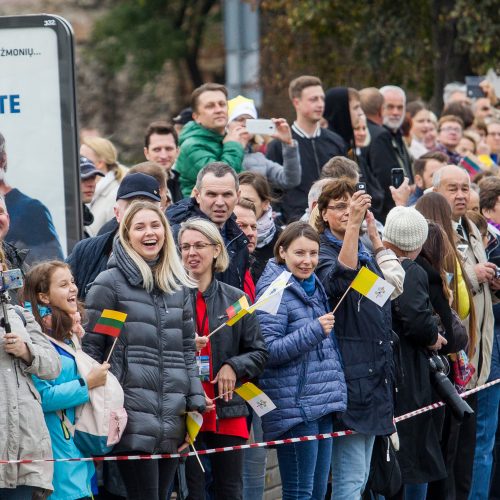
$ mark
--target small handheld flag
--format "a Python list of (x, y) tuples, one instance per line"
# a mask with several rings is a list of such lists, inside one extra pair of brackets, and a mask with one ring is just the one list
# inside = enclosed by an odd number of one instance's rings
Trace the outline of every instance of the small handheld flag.
[(94, 333), (98, 333), (114, 337), (118, 337), (124, 324), (128, 314), (117, 311), (106, 309), (104, 309), (101, 315), (94, 328)]
[(228, 317), (228, 321), (226, 321), (227, 326), (231, 326), (234, 324), (245, 315), (249, 312), (247, 310), (249, 306), (247, 298), (244, 294), (240, 299), (229, 307), (226, 311)]
[(110, 358), (128, 314), (117, 311), (106, 309), (104, 309), (99, 319), (94, 327), (94, 333), (98, 333), (114, 337), (114, 341), (108, 354), (106, 361), (108, 363)]
[(193, 444), (202, 426), (203, 422), (203, 416), (197, 412), (187, 412), (186, 417), (186, 425), (188, 434), (190, 439)]
[(261, 390), (257, 386), (250, 382), (248, 382), (233, 390), (250, 405), (259, 417), (262, 416), (277, 408), (276, 407), (270, 398)]
[(232, 326), (244, 316), (255, 312), (255, 310), (262, 310), (272, 314), (276, 314), (280, 304), (284, 289), (288, 286), (287, 281), (292, 274), (285, 270), (279, 277), (275, 279), (265, 291), (257, 302), (250, 306), (246, 297), (247, 296), (243, 296), (226, 310), (228, 320), (220, 325), (206, 337), (209, 338), (225, 326)]
[(364, 266), (360, 270), (350, 286), (352, 288), (378, 305), (383, 306), (390, 297), (395, 288), (395, 287)]
[(197, 452), (194, 446), (194, 442), (202, 426), (203, 422), (203, 416), (197, 412), (191, 412), (186, 412), (186, 426), (189, 438), (190, 444), (195, 454), (199, 464), (203, 472), (205, 471)]
[(468, 173), (471, 178), (475, 176), (477, 174), (482, 171), (481, 167), (478, 163), (479, 160), (475, 157), (473, 158), (470, 156), (465, 156), (460, 160), (459, 165), (461, 167), (465, 169)]
[(283, 271), (269, 286), (264, 292), (256, 303), (251, 306), (250, 307), (248, 312), (252, 313), (256, 310), (261, 310), (269, 313), (273, 315), (277, 314), (284, 290), (288, 286), (287, 284), (292, 274), (288, 271)]

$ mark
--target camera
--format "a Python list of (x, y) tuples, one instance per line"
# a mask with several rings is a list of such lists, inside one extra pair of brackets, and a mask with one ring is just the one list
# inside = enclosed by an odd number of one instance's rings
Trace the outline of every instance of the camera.
[(366, 191), (366, 183), (363, 181), (359, 181), (356, 185), (356, 191), (362, 191), (360, 190)]
[(500, 278), (500, 268), (497, 266), (495, 270), (495, 277), (496, 279)]
[(435, 353), (430, 353), (429, 358), (429, 362), (431, 378), (432, 383), (435, 390), (438, 395), (451, 411), (454, 417), (461, 422), (475, 413), (465, 400), (460, 397), (456, 389), (448, 378), (445, 373), (445, 364), (441, 356)]

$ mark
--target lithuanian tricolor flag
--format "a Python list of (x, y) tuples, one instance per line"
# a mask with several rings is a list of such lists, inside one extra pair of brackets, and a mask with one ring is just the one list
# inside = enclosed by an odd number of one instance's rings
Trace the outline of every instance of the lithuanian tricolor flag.
[(228, 308), (227, 307), (226, 313), (228, 317), (228, 321), (225, 322), (228, 326), (232, 326), (234, 324), (245, 315), (248, 313), (249, 304), (247, 299), (244, 294), (238, 301), (233, 304)]
[(102, 313), (94, 328), (94, 333), (98, 333), (106, 335), (113, 337), (118, 337), (124, 324), (128, 314), (117, 311), (105, 309)]

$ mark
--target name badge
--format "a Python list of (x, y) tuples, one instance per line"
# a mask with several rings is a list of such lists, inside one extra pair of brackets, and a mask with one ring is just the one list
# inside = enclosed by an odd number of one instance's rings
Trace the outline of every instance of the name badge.
[(206, 382), (210, 381), (210, 370), (209, 355), (196, 355), (196, 361), (198, 369), (198, 373), (199, 377), (202, 382)]

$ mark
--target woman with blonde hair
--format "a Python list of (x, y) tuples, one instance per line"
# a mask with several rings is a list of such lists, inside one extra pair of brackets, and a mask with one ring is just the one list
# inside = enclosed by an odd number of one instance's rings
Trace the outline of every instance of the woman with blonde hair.
[[(110, 351), (113, 339), (107, 336), (91, 333), (103, 310), (109, 309), (126, 313), (127, 318), (110, 358), (111, 372), (119, 379), (124, 391), (128, 422), (121, 440), (112, 451), (121, 454), (174, 453), (186, 447), (185, 412), (190, 411), (205, 411), (205, 399), (195, 362), (195, 338), (189, 289), (195, 286), (182, 267), (170, 228), (163, 212), (151, 202), (135, 201), (126, 211), (120, 225), (119, 237), (114, 240), (113, 253), (106, 270), (97, 277), (86, 298), (88, 320), (87, 333), (83, 340), (83, 349), (100, 363), (106, 359)], [(147, 461), (120, 461), (118, 466), (126, 488), (128, 499), (163, 500), (174, 478), (179, 459), (162, 459)]]
[[(192, 291), (192, 304), (196, 327), (197, 363), (201, 380), (207, 397), (208, 406), (197, 442), (198, 448), (213, 448), (245, 444), (249, 436), (246, 418), (249, 413), (245, 401), (238, 395), (233, 393), (235, 386), (260, 375), (267, 360), (267, 352), (256, 315), (248, 314), (232, 326), (226, 325), (211, 338), (207, 336), (227, 319), (226, 310), (243, 296), (241, 290), (221, 282), (214, 278), (215, 273), (224, 271), (230, 262), (221, 233), (212, 222), (195, 217), (181, 224), (178, 239), (183, 263), (191, 278), (197, 281), (198, 289)], [(224, 454), (209, 455), (215, 486), (215, 499), (242, 499), (243, 451)], [(186, 470), (189, 493), (188, 500), (205, 499), (205, 484), (204, 475), (195, 459), (189, 457), (186, 464)]]
[(83, 140), (80, 150), (80, 154), (86, 157), (93, 162), (98, 170), (100, 170), (106, 176), (99, 180), (96, 188), (94, 196), (90, 204), (90, 209), (94, 218), (94, 222), (86, 228), (90, 236), (95, 236), (103, 225), (115, 216), (113, 210), (119, 185), (126, 172), (125, 168), (118, 163), (118, 154), (116, 148), (109, 140), (99, 137), (88, 137)]

